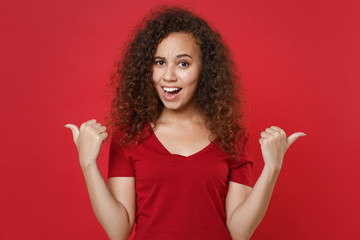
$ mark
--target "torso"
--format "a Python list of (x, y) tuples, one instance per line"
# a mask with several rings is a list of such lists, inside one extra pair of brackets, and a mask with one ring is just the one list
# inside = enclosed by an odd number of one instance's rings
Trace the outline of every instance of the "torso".
[(164, 123), (160, 121), (156, 123), (156, 127), (153, 130), (155, 134), (158, 139), (167, 150), (172, 154), (176, 154), (185, 156), (189, 156), (194, 154), (200, 151), (209, 145), (213, 140), (211, 137), (211, 133), (206, 127), (204, 123), (200, 122), (194, 122), (185, 124), (173, 123)]

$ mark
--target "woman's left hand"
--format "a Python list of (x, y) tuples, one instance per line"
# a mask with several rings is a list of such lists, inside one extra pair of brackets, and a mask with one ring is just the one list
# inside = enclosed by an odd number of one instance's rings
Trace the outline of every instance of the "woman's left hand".
[(259, 140), (263, 157), (265, 163), (265, 167), (269, 167), (274, 170), (278, 172), (280, 171), (285, 153), (292, 143), (294, 143), (299, 137), (307, 135), (302, 132), (298, 132), (293, 134), (287, 138), (285, 132), (281, 128), (274, 126), (266, 129), (265, 131), (261, 132), (261, 137)]

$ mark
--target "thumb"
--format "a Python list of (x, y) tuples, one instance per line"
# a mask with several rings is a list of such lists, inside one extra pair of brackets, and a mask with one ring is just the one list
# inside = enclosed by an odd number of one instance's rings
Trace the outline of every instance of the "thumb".
[(79, 134), (79, 130), (77, 126), (72, 124), (66, 124), (65, 127), (70, 129), (72, 130), (73, 138), (75, 144), (77, 147), (77, 141)]
[(288, 148), (292, 145), (290, 144), (293, 144), (299, 137), (306, 136), (306, 134), (302, 132), (297, 132), (291, 135), (287, 138)]

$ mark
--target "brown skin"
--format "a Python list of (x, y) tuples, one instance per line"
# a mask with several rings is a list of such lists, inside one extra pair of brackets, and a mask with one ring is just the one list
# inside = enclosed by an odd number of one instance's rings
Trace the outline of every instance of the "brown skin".
[[(96, 162), (100, 149), (102, 143), (107, 137), (106, 129), (94, 120), (90, 120), (82, 124), (80, 128), (72, 124), (65, 125), (72, 130), (75, 144), (78, 150), (80, 163), (84, 176), (95, 215), (107, 233), (110, 239), (127, 239), (131, 233), (135, 220), (136, 197), (135, 188), (135, 177), (116, 177), (110, 178), (107, 186), (97, 166)], [(279, 173), (281, 169), (285, 153), (292, 143), (301, 136), (306, 136), (302, 132), (295, 133), (288, 137), (282, 129), (276, 126), (272, 126), (261, 133), (260, 143), (265, 165), (263, 170), (253, 189), (248, 186), (229, 181), (229, 189), (226, 197), (225, 210), (227, 219), (226, 225), (233, 239), (238, 240), (249, 239), (256, 228), (264, 216), (266, 211)], [(187, 111), (182, 111), (177, 113), (179, 119), (167, 114), (161, 117), (162, 121), (158, 124), (159, 131), (156, 131), (158, 135), (163, 133), (168, 134), (170, 129), (170, 136), (174, 136), (171, 130), (177, 133), (181, 132), (178, 127), (180, 122), (185, 129), (190, 130), (196, 125), (194, 119), (189, 117), (187, 113), (191, 113), (191, 108)], [(188, 120), (188, 122), (174, 121), (175, 120)], [(186, 132), (187, 137), (192, 134)], [(200, 137), (202, 134), (193, 134)], [(178, 142), (175, 147), (179, 144), (183, 142)], [(182, 145), (183, 148), (188, 146)], [(187, 123), (191, 123), (188, 127)]]
[(190, 12), (179, 8), (163, 8), (150, 14), (137, 29), (134, 39), (129, 42), (119, 63), (111, 84), (115, 90), (115, 94), (110, 112), (106, 120), (106, 125), (110, 131), (120, 132), (119, 144), (124, 145), (140, 142), (150, 132), (147, 126), (151, 123), (157, 124), (165, 106), (159, 97), (152, 81), (155, 52), (160, 42), (172, 33), (186, 33), (192, 36), (200, 48), (202, 66), (199, 76), (197, 89), (194, 95), (194, 105), (200, 111), (206, 127), (210, 132), (208, 142), (216, 138), (215, 143), (235, 158), (241, 150), (244, 137), (246, 131), (243, 125), (243, 107), (242, 90), (240, 82), (235, 73), (236, 69), (232, 61), (228, 50), (218, 33), (212, 29), (207, 23)]
[[(135, 39), (125, 57), (124, 64), (119, 66), (119, 81), (114, 81), (118, 93), (114, 99), (109, 125), (123, 132), (122, 144), (139, 141), (147, 123), (153, 123), (155, 134), (170, 152), (188, 156), (207, 145), (213, 136), (218, 137), (220, 146), (230, 153), (235, 154), (237, 149), (234, 143), (243, 137), (244, 130), (241, 126), (242, 115), (239, 109), (238, 100), (233, 89), (235, 77), (227, 53), (216, 34), (211, 29), (209, 33), (220, 44), (214, 49), (204, 47), (204, 41), (193, 32), (196, 27), (196, 21), (200, 21), (186, 11), (170, 9), (156, 15), (157, 21), (153, 22), (137, 35), (139, 39)], [(73, 131), (73, 138), (79, 153), (80, 162), (95, 215), (111, 239), (127, 239), (134, 225), (136, 204), (135, 177), (118, 177), (110, 178), (107, 186), (97, 166), (96, 162), (102, 142), (107, 138), (106, 128), (93, 119), (82, 124), (80, 128), (71, 124), (65, 125)], [(233, 239), (240, 240), (249, 239), (265, 214), (278, 176), (281, 169), (285, 152), (296, 139), (306, 134), (299, 132), (288, 137), (281, 128), (272, 126), (261, 133), (260, 144), (265, 166), (254, 188), (230, 181), (225, 205), (226, 225)], [(198, 71), (188, 72), (182, 63), (178, 63), (176, 51), (185, 52), (195, 58), (200, 48), (201, 54), (201, 70), (197, 79)], [(167, 100), (159, 96), (164, 93), (158, 87), (164, 82), (178, 85), (188, 94), (179, 94), (176, 100)], [(163, 29), (157, 28), (174, 16), (184, 22), (183, 27), (176, 26), (167, 32), (159, 34)], [(147, 40), (156, 42), (156, 48), (148, 52), (148, 59), (140, 54), (146, 52), (143, 48), (150, 46), (140, 41), (154, 30), (157, 38)], [(173, 47), (163, 47), (160, 42), (169, 40), (168, 36), (177, 36), (175, 40), (181, 39), (188, 43), (183, 46), (178, 43)], [(163, 55), (168, 64), (154, 67), (154, 58), (158, 55)], [(195, 71), (200, 68), (195, 62)], [(216, 54), (206, 56), (211, 51)], [(211, 71), (215, 74), (212, 79)], [(193, 81), (197, 83), (195, 89)], [(210, 69), (214, 66), (216, 71)], [(139, 59), (144, 58), (144, 63)]]
[[(164, 105), (164, 108), (156, 124), (154, 131), (159, 140), (170, 153), (186, 156), (194, 154), (210, 144), (210, 138), (211, 132), (206, 127), (204, 116), (197, 107), (194, 101), (194, 95), (197, 89), (199, 79), (198, 79), (201, 69), (201, 52), (198, 45), (191, 35), (184, 33), (172, 33), (159, 44), (155, 54), (155, 63), (153, 67), (153, 81), (159, 97)], [(169, 88), (181, 88), (180, 92), (172, 97), (167, 97), (165, 90)]]

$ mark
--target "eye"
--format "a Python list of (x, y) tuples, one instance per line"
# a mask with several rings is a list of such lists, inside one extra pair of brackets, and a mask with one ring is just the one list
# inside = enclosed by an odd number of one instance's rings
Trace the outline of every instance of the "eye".
[(162, 66), (166, 63), (164, 61), (160, 60), (156, 61), (153, 63), (156, 65)]
[(184, 61), (183, 61), (179, 63), (179, 66), (183, 68), (185, 68), (189, 66), (189, 63)]

